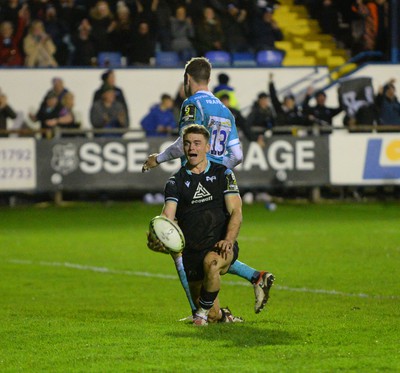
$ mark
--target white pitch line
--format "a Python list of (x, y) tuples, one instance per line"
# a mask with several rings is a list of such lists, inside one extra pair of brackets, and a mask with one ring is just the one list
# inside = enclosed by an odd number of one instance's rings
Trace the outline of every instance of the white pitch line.
[[(144, 277), (159, 278), (171, 280), (176, 280), (178, 279), (177, 275), (172, 275), (155, 273), (112, 269), (105, 267), (101, 267), (65, 262), (52, 262), (40, 261), (36, 262), (29, 260), (10, 259), (12, 260), (8, 260), (9, 263), (25, 265), (34, 265), (54, 267), (72, 268), (72, 269), (102, 273), (117, 274), (122, 275)], [(372, 295), (361, 293), (347, 293), (333, 290), (302, 288), (294, 288), (275, 284), (273, 289), (275, 289), (293, 292), (310, 293), (330, 295), (349, 297), (384, 299), (400, 299), (400, 296), (392, 295), (387, 296), (381, 295)], [(222, 284), (234, 286), (250, 286), (250, 284), (246, 282), (224, 281)]]

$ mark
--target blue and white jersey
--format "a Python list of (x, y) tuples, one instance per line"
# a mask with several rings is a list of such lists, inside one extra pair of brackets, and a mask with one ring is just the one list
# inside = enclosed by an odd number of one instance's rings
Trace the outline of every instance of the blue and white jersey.
[(234, 118), (229, 109), (216, 97), (211, 92), (205, 91), (198, 91), (183, 102), (181, 109), (181, 113), (179, 121), (179, 131), (182, 136), (182, 131), (187, 125), (194, 124), (202, 125), (206, 127), (210, 134), (210, 151), (207, 155), (208, 159), (217, 163), (222, 164), (224, 155), (230, 152), (230, 148), (240, 146), (240, 142)]

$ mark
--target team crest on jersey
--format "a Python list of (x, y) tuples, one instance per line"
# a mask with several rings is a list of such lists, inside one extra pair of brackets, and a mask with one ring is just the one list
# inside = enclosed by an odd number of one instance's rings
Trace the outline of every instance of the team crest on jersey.
[(183, 108), (182, 119), (184, 122), (193, 121), (195, 120), (196, 113), (196, 109), (195, 105), (191, 104), (189, 104)]
[(193, 197), (192, 204), (199, 203), (208, 202), (206, 201), (210, 201), (214, 198), (212, 196), (206, 188), (199, 182), (195, 193)]

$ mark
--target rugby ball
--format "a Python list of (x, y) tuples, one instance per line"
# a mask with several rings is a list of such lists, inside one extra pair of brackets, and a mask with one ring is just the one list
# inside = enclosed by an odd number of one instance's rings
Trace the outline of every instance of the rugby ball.
[(163, 243), (167, 250), (178, 253), (184, 249), (185, 245), (185, 239), (183, 233), (178, 225), (174, 222), (167, 218), (163, 216), (156, 216), (150, 221), (149, 230), (152, 235)]

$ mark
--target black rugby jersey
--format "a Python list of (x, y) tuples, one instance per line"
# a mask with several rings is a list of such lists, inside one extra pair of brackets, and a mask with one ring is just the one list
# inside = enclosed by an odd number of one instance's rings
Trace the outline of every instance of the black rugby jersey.
[(183, 167), (173, 176), (168, 181), (165, 188), (165, 201), (173, 201), (178, 204), (177, 208), (176, 217), (185, 237), (186, 243), (185, 250), (194, 250), (198, 251), (211, 248), (220, 240), (224, 239), (228, 222), (230, 216), (226, 208), (224, 199), (225, 195), (230, 193), (239, 194), (239, 191), (234, 173), (229, 169), (222, 165), (209, 161), (206, 170), (200, 174), (195, 174)]

